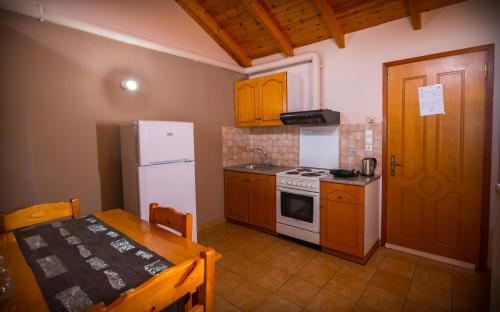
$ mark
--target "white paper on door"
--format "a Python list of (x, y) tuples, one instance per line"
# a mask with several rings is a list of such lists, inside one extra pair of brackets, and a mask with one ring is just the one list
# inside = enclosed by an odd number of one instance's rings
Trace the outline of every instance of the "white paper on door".
[(423, 87), (418, 88), (419, 97), (420, 115), (423, 116), (442, 114), (445, 114), (444, 106), (443, 89), (442, 84), (434, 84), (436, 85), (431, 85)]

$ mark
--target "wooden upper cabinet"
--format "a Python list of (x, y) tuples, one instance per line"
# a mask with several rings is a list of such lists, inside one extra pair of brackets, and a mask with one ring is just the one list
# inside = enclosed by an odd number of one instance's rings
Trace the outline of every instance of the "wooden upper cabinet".
[(246, 80), (235, 82), (235, 115), (237, 123), (237, 126), (258, 126), (258, 104), (257, 106), (259, 95), (259, 83), (258, 79), (250, 79)]
[(287, 111), (287, 76), (286, 72), (261, 77), (259, 83), (260, 87), (259, 124), (261, 126), (267, 126), (282, 125), (280, 118), (280, 114)]
[(256, 226), (267, 229), (274, 232), (276, 229), (276, 180), (275, 176), (251, 174), (249, 174), (248, 194), (249, 214), (249, 223)]
[(320, 240), (321, 246), (347, 254), (359, 257), (364, 257), (364, 187), (330, 183), (321, 183), (320, 230)]
[(268, 126), (283, 125), (279, 117), (282, 112), (287, 112), (287, 73), (284, 72), (256, 78), (235, 82), (235, 118), (236, 126), (240, 127), (253, 126)]
[(226, 217), (228, 217), (238, 221), (248, 223), (248, 211), (247, 190), (247, 186), (248, 174), (235, 172), (225, 172), (224, 177), (224, 183), (225, 213)]

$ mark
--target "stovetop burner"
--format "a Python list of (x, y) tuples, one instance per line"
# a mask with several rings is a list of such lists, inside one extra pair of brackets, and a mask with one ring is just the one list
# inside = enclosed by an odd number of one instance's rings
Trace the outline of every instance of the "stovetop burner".
[(290, 171), (285, 173), (288, 175), (297, 175), (301, 172), (297, 171)]
[(312, 170), (313, 169), (305, 168), (300, 168), (296, 169), (296, 171), (301, 172), (311, 172)]
[(318, 172), (306, 172), (308, 173), (303, 173), (300, 175), (307, 177), (314, 177), (321, 176), (322, 174)]

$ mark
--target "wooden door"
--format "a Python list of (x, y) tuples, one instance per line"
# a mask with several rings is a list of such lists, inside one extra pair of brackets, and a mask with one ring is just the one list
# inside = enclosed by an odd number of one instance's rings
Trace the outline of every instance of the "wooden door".
[(276, 230), (276, 183), (275, 176), (249, 174), (248, 191), (249, 223), (262, 228), (275, 232)]
[[(401, 246), (463, 261), (478, 264), (480, 251), (481, 211), (481, 201), (483, 177), (483, 152), (485, 120), (485, 75), (486, 53), (481, 51), (388, 67), (387, 112), (387, 156), (384, 164), (389, 172), (392, 154), (400, 166), (395, 166), (394, 175), (387, 174), (387, 242)], [(421, 117), (419, 113), (418, 87), (442, 83), (444, 89), (445, 115), (437, 115)]]
[(248, 223), (248, 207), (247, 186), (248, 174), (235, 172), (224, 172), (224, 187), (225, 209), (225, 216), (228, 218), (243, 222)]
[(259, 125), (262, 126), (283, 125), (279, 118), (281, 113), (287, 112), (287, 77), (286, 72), (279, 73), (270, 75), (259, 78), (260, 92), (259, 119)]
[(235, 118), (236, 126), (240, 127), (245, 126), (258, 126), (259, 102), (259, 82), (258, 78), (254, 79), (250, 79), (236, 82), (234, 86), (235, 100)]
[(320, 242), (321, 246), (355, 256), (360, 257), (364, 257), (364, 192), (363, 187), (322, 182), (321, 185), (320, 226)]

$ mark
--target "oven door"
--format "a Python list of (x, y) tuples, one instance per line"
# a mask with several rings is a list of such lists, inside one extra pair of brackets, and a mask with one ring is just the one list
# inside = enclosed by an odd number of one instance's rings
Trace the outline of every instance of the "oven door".
[(315, 193), (292, 189), (277, 187), (277, 222), (316, 233), (319, 233), (319, 193)]

